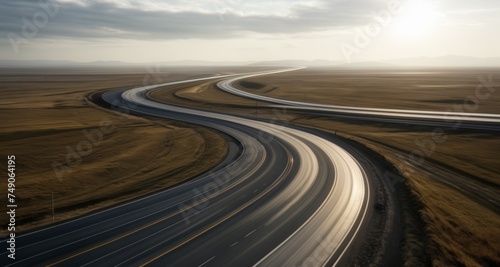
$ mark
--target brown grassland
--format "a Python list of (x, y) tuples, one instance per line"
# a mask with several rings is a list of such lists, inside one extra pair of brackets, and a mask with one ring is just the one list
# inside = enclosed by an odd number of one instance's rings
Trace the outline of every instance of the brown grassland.
[[(53, 193), (56, 222), (172, 186), (210, 169), (223, 159), (226, 153), (226, 141), (224, 135), (206, 128), (173, 121), (147, 119), (126, 115), (99, 107), (88, 101), (87, 96), (94, 92), (109, 89), (211, 75), (213, 70), (204, 68), (193, 70), (163, 69), (164, 73), (156, 73), (142, 69), (116, 69), (88, 70), (84, 69), (24, 70), (2, 70), (0, 77), (0, 118), (2, 125), (0, 132), (2, 143), (2, 157), (12, 154), (16, 156), (16, 195), (17, 212), (16, 231), (22, 231), (53, 222), (51, 212), (51, 199)], [(55, 171), (53, 163), (65, 163), (68, 157), (70, 164), (65, 164), (69, 171)], [(85, 134), (91, 133), (94, 143), (90, 148), (79, 143), (90, 140)], [(7, 178), (1, 182), (0, 192), (6, 197)], [(83, 152), (79, 160), (74, 156), (78, 149)], [(6, 213), (2, 211), (1, 220), (7, 222)], [(6, 163), (0, 166), (2, 173), (6, 173)], [(102, 139), (97, 132), (102, 133)], [(56, 167), (60, 170), (65, 167)]]
[[(408, 208), (417, 210), (426, 224), (426, 237), (408, 237), (405, 249), (409, 255), (415, 247), (423, 247), (435, 266), (486, 266), (500, 263), (500, 213), (497, 206), (500, 201), (500, 161), (498, 157), (500, 149), (500, 133), (492, 131), (439, 129), (441, 139), (434, 139), (432, 133), (438, 127), (403, 125), (353, 120), (282, 111), (278, 114), (270, 108), (266, 109), (267, 104), (230, 95), (214, 87), (213, 83), (206, 83), (154, 91), (151, 96), (157, 99), (207, 110), (214, 110), (258, 117), (328, 130), (361, 143), (383, 156), (396, 167), (406, 178), (405, 182), (419, 205)], [(500, 69), (360, 70), (304, 69), (298, 71), (246, 79), (239, 83), (240, 88), (253, 93), (290, 100), (339, 105), (385, 108), (492, 113), (500, 114)], [(481, 85), (480, 76), (487, 80), (490, 73), (494, 91), (487, 99), (474, 102), (466, 99), (474, 99), (477, 86)], [(416, 161), (408, 155), (421, 150), (425, 157)], [(410, 260), (406, 264), (411, 267), (416, 263)]]
[[(214, 73), (242, 72), (260, 70), (256, 68), (183, 68), (163, 70), (161, 74), (148, 72), (143, 69), (61, 70), (1, 70), (0, 86), (2, 157), (13, 153), (16, 157), (16, 195), (19, 207), (18, 218), (23, 230), (51, 223), (51, 193), (54, 197), (57, 221), (83, 214), (177, 184), (213, 167), (224, 157), (226, 150), (225, 136), (212, 130), (184, 123), (125, 115), (96, 106), (86, 98), (91, 93), (110, 89), (207, 76)], [(254, 117), (319, 128), (356, 141), (382, 155), (405, 176), (405, 183), (418, 205), (407, 207), (418, 212), (426, 224), (426, 237), (407, 237), (405, 249), (409, 260), (414, 247), (424, 247), (434, 266), (482, 266), (500, 263), (500, 212), (497, 207), (500, 202), (500, 133), (489, 131), (444, 129), (439, 140), (433, 138), (434, 127), (381, 123), (330, 117), (266, 108), (269, 104), (236, 97), (217, 89), (212, 82), (200, 82), (159, 89), (150, 94), (153, 98), (175, 104)], [(500, 113), (500, 69), (345, 70), (337, 69), (304, 69), (287, 73), (252, 78), (240, 82), (241, 89), (254, 93), (291, 100), (349, 106), (491, 113)], [(92, 150), (59, 179), (51, 166), (55, 162), (65, 162), (69, 149), (77, 150), (80, 142), (87, 139), (84, 133), (100, 130), (103, 121), (112, 128)], [(487, 80), (491, 73), (495, 93), (477, 103), (466, 99), (474, 96), (481, 77)], [(423, 151), (425, 157), (419, 160), (409, 157), (414, 151)], [(5, 193), (6, 186), (3, 180), (0, 193)], [(414, 262), (408, 260), (406, 265), (413, 266)], [(5, 173), (5, 163), (0, 170)], [(6, 220), (4, 212), (0, 219)]]

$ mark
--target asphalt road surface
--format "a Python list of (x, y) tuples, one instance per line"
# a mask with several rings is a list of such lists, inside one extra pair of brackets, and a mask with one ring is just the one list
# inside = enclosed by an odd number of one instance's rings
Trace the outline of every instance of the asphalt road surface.
[(317, 113), (324, 116), (327, 115), (352, 119), (359, 119), (383, 122), (447, 127), (456, 128), (464, 128), (500, 131), (500, 114), (495, 114), (452, 112), (426, 111), (395, 109), (367, 108), (321, 104), (292, 101), (254, 94), (239, 89), (235, 84), (238, 80), (257, 76), (274, 74), (302, 69), (303, 68), (287, 69), (268, 71), (243, 75), (221, 81), (216, 85), (221, 89), (232, 94), (251, 99), (276, 104), (267, 107), (272, 108), (287, 108), (293, 110), (306, 111), (310, 114)]
[(127, 113), (179, 120), (202, 125), (224, 132), (233, 138), (226, 159), (211, 171), (186, 183), (152, 195), (17, 237), (15, 262), (8, 259), (5, 252), (0, 255), (2, 266), (251, 266), (317, 266), (346, 264), (351, 256), (349, 250), (358, 241), (360, 230), (370, 216), (372, 200), (369, 180), (358, 161), (345, 149), (314, 133), (290, 127), (228, 115), (189, 109), (157, 102), (147, 98), (147, 92), (152, 89), (169, 85), (225, 77), (217, 76), (205, 78), (108, 92), (101, 96), (110, 108)]

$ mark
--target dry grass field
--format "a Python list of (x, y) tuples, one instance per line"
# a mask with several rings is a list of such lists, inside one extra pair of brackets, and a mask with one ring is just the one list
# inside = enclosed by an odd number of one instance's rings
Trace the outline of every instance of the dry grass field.
[[(325, 129), (357, 141), (383, 156), (405, 175), (405, 182), (418, 202), (418, 211), (426, 225), (426, 237), (411, 239), (405, 251), (411, 254), (412, 247), (422, 246), (431, 258), (433, 266), (486, 266), (500, 263), (500, 213), (497, 205), (489, 205), (493, 201), (500, 202), (500, 160), (497, 155), (500, 150), (500, 133), (489, 131), (457, 130), (444, 129), (439, 139), (433, 138), (434, 127), (389, 124), (319, 117), (268, 108), (266, 104), (229, 95), (214, 87), (211, 82), (200, 85), (186, 86), (155, 91), (151, 95), (157, 99), (198, 108), (226, 112)], [(427, 110), (493, 113), (500, 114), (500, 78), (500, 69), (492, 69), (373, 70), (304, 69), (299, 71), (251, 78), (240, 82), (240, 88), (254, 93), (291, 100), (350, 106)], [(412, 153), (421, 150), (425, 156), (416, 162), (408, 158)], [(476, 91), (481, 84), (487, 84), (480, 91)], [(491, 88), (487, 97), (484, 88)], [(407, 262), (407, 266), (412, 266), (413, 262)]]
[[(196, 70), (178, 69), (167, 69), (160, 73), (153, 73), (144, 69), (116, 69), (88, 70), (83, 69), (49, 70), (2, 70), (0, 76), (0, 118), (2, 125), (0, 132), (2, 143), (2, 157), (12, 154), (16, 156), (16, 197), (18, 206), (16, 230), (24, 230), (52, 222), (50, 197), (54, 196), (56, 222), (174, 185), (209, 169), (219, 162), (226, 153), (225, 137), (205, 128), (172, 121), (152, 120), (126, 115), (95, 106), (86, 99), (89, 94), (100, 90), (207, 76), (214, 73), (212, 69), (201, 68)], [(6, 196), (6, 179), (3, 179), (0, 192)], [(5, 173), (6, 164), (1, 164), (0, 169)], [(2, 211), (1, 219), (6, 221), (6, 214)]]
[[(57, 70), (2, 70), (0, 76), (0, 118), (4, 125), (0, 131), (3, 155), (16, 154), (17, 169), (16, 192), (19, 208), (17, 215), (23, 230), (51, 223), (51, 194), (55, 195), (56, 221), (76, 216), (174, 185), (209, 169), (224, 157), (226, 149), (224, 136), (204, 128), (177, 122), (142, 118), (121, 114), (95, 106), (85, 98), (96, 91), (219, 74), (261, 70), (257, 68), (207, 68), (145, 69)], [(320, 117), (291, 111), (267, 108), (268, 104), (232, 96), (214, 87), (213, 81), (180, 85), (156, 90), (150, 94), (153, 98), (180, 105), (267, 119), (274, 121), (320, 128), (359, 142), (385, 157), (406, 177), (405, 182), (419, 206), (406, 207), (418, 211), (426, 225), (426, 236), (409, 237), (405, 250), (410, 259), (413, 247), (423, 247), (431, 258), (434, 266), (485, 266), (500, 263), (500, 213), (497, 209), (500, 195), (500, 134), (491, 131), (458, 130), (444, 129), (438, 141), (432, 134), (434, 127), (403, 125)], [(492, 113), (500, 113), (500, 69), (367, 70), (305, 69), (293, 72), (242, 80), (239, 87), (250, 92), (291, 100), (350, 106)], [(423, 151), (424, 157), (418, 160), (409, 157), (414, 151)], [(0, 219), (6, 219), (3, 212)]]

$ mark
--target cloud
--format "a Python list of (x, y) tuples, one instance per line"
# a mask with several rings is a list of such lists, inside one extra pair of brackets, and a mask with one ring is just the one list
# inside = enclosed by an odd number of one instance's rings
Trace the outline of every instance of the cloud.
[[(365, 24), (371, 18), (369, 14), (385, 8), (386, 1), (363, 1), (361, 6), (359, 1), (346, 0), (320, 1), (309, 5), (297, 4), (290, 7), (285, 14), (253, 14), (243, 15), (233, 10), (239, 6), (244, 7), (243, 1), (231, 0), (219, 0), (219, 5), (225, 1), (232, 3), (231, 10), (213, 8), (199, 9), (205, 5), (197, 6), (195, 11), (164, 8), (151, 9), (155, 2), (139, 5), (133, 1), (129, 1), (125, 4), (121, 4), (117, 1), (88, 1), (76, 0), (61, 2), (52, 0), (48, 3), (59, 3), (59, 12), (52, 18), (51, 16), (49, 23), (37, 32), (37, 38), (54, 38), (75, 39), (88, 38), (95, 39), (109, 38), (147, 40), (161, 39), (165, 40), (180, 39), (214, 39), (243, 37), (253, 33), (273, 35), (274, 34), (289, 34), (329, 30)], [(0, 9), (4, 11), (0, 21), (0, 34), (6, 36), (8, 32), (21, 33), (24, 22), (23, 17), (32, 22), (35, 13), (40, 11), (39, 1), (20, 0), (16, 1), (0, 0)]]

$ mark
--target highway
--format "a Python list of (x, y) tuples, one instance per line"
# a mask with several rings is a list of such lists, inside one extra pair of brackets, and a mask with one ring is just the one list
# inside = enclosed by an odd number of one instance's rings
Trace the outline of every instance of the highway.
[(108, 107), (121, 112), (179, 120), (212, 128), (225, 133), (233, 138), (226, 159), (211, 171), (180, 185), (164, 191), (75, 219), (21, 235), (17, 239), (16, 262), (7, 262), (5, 252), (0, 255), (2, 266), (311, 266), (344, 265), (350, 262), (352, 245), (359, 241), (361, 230), (370, 217), (373, 198), (368, 178), (360, 164), (346, 149), (311, 131), (223, 114), (190, 109), (161, 103), (148, 98), (147, 93), (153, 89), (177, 84), (232, 77), (232, 74), (147, 86), (126, 90), (115, 90), (98, 95)]
[(292, 68), (272, 71), (265, 71), (258, 73), (248, 74), (226, 79), (217, 83), (218, 87), (226, 92), (245, 98), (271, 103), (276, 105), (269, 105), (268, 108), (287, 108), (291, 110), (306, 111), (310, 114), (313, 112), (323, 115), (330, 115), (352, 119), (362, 119), (382, 122), (425, 125), (458, 128), (467, 128), (489, 130), (500, 130), (500, 114), (494, 114), (457, 112), (422, 111), (418, 110), (388, 109), (376, 108), (368, 108), (310, 103), (286, 100), (255, 94), (245, 91), (239, 89), (235, 84), (239, 80), (264, 75), (278, 74), (283, 72), (299, 70), (304, 68)]

